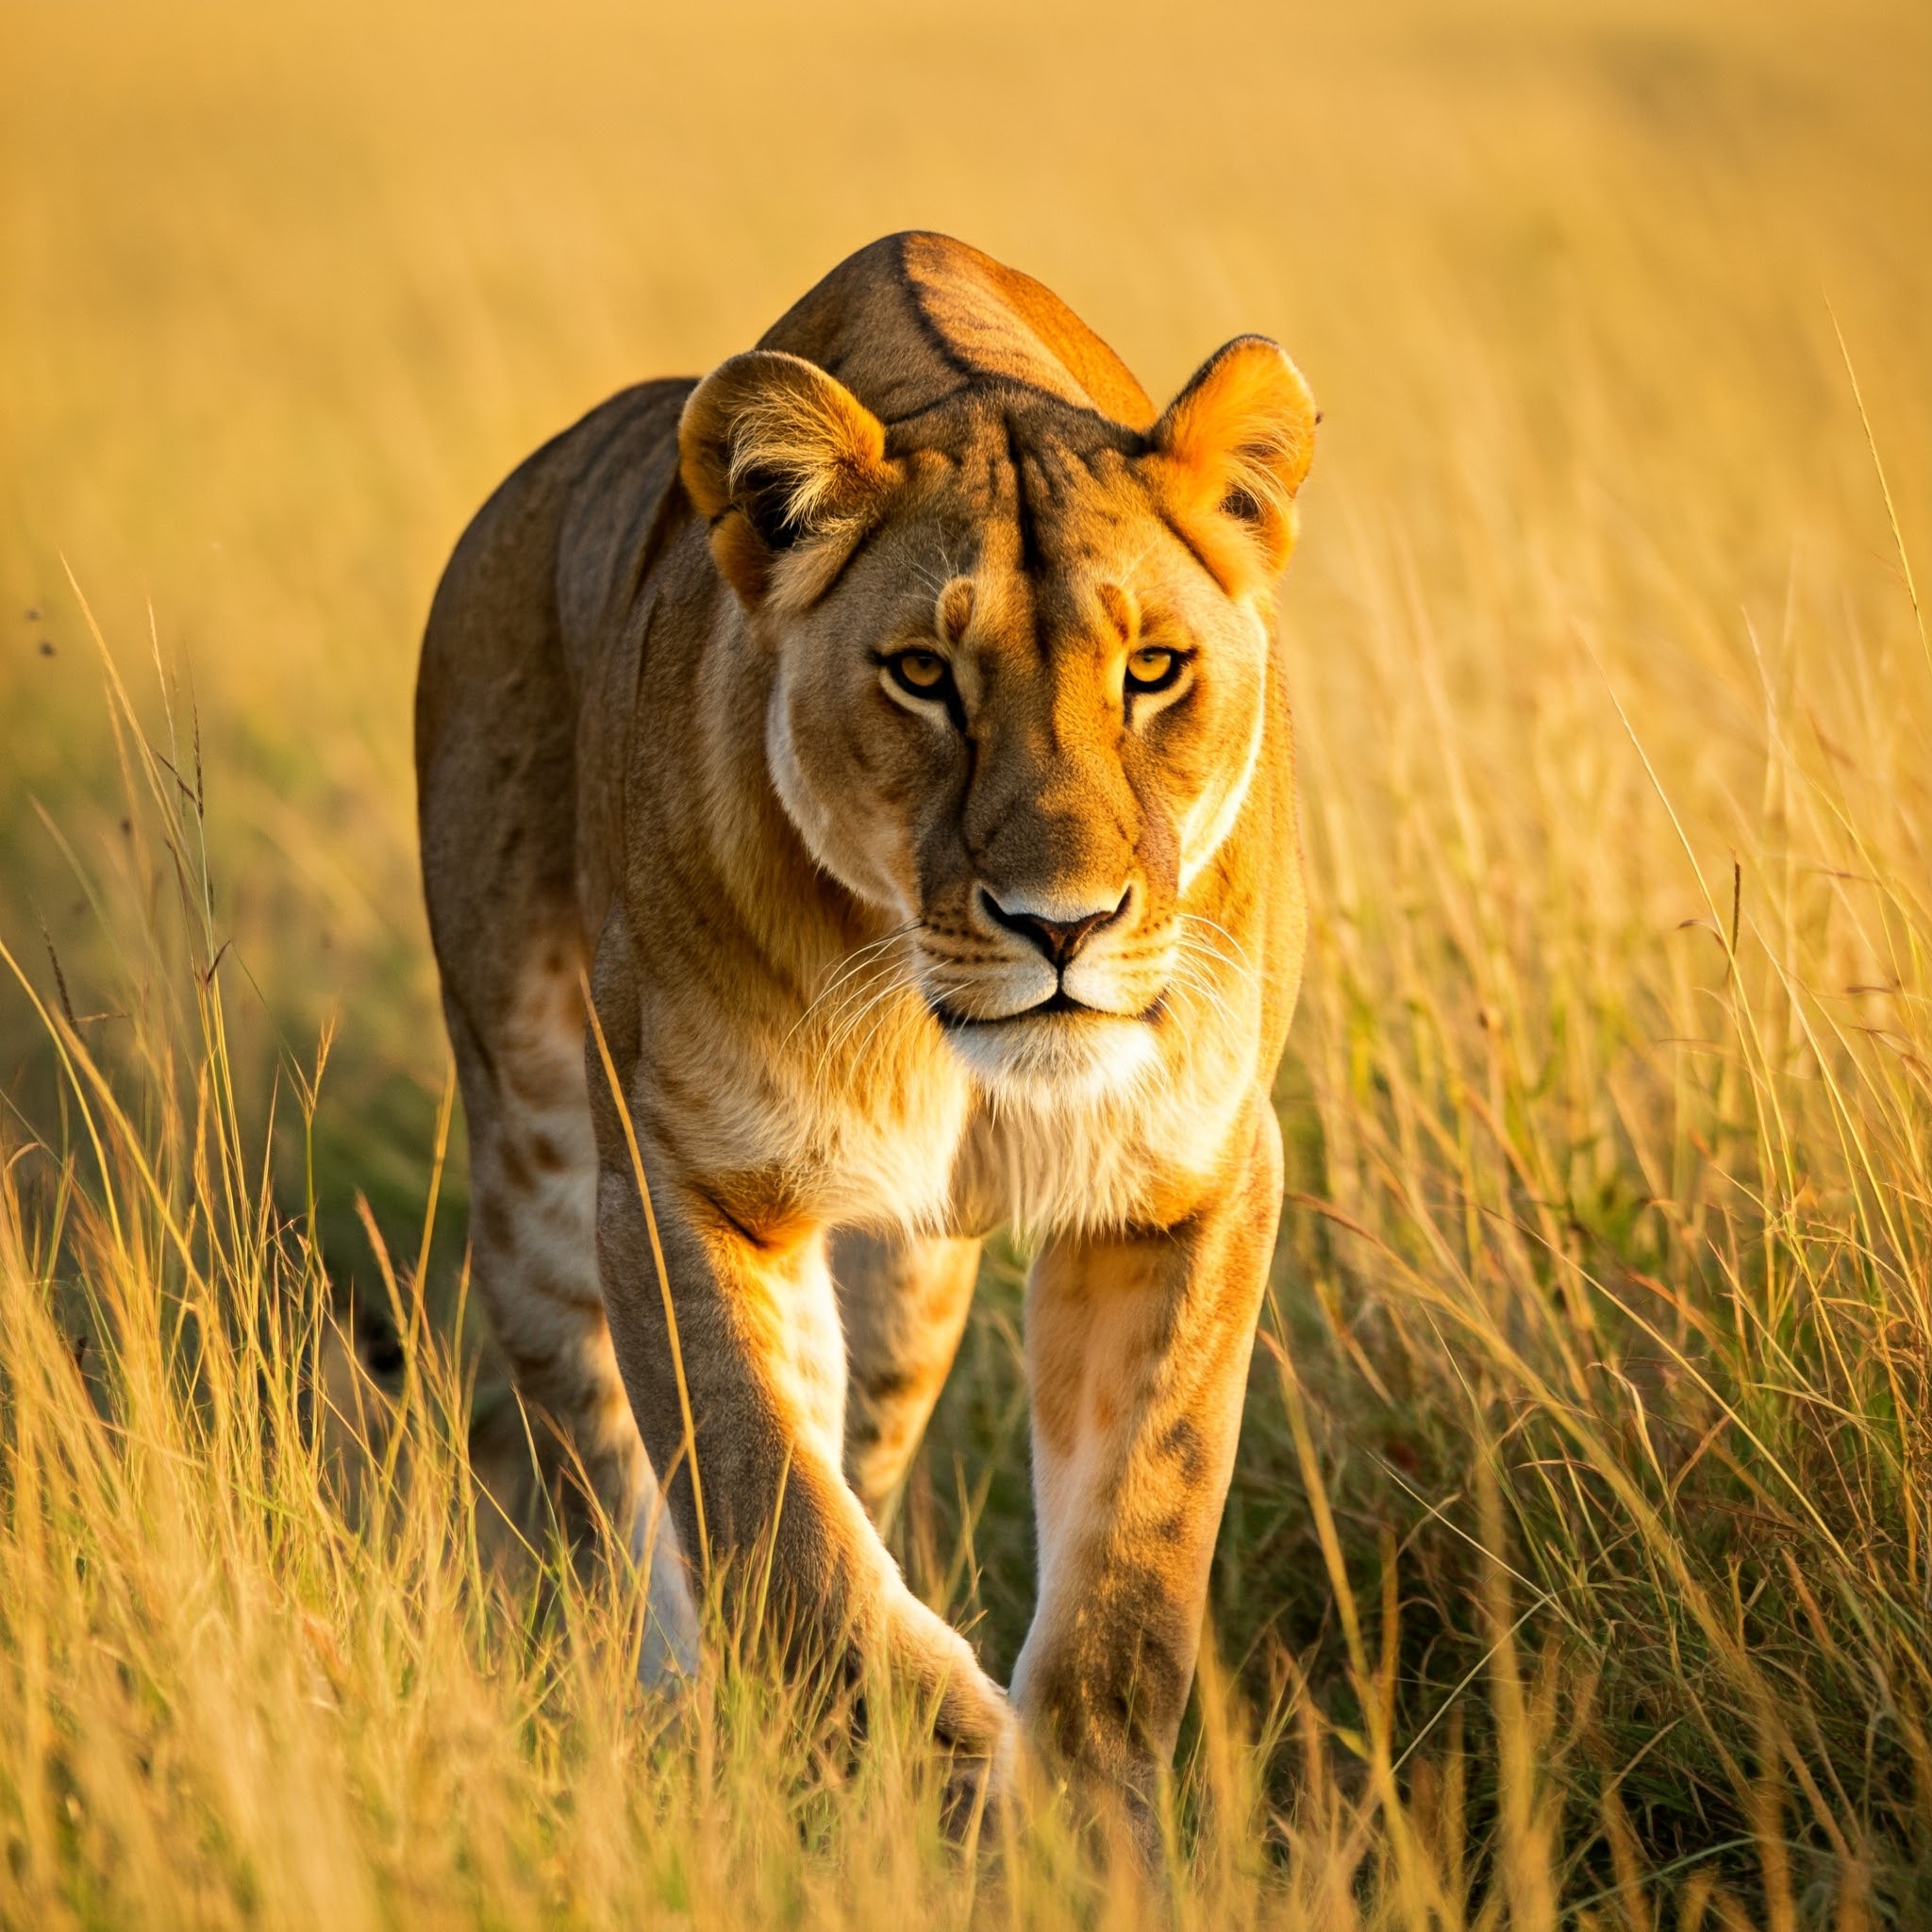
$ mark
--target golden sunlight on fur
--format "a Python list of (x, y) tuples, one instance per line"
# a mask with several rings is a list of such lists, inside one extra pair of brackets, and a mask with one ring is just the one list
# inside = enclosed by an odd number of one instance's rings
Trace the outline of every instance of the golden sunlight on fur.
[[(1316, 424), (1307, 387), (1274, 342), (1245, 336), (1216, 353), (1158, 418), (1119, 360), (1044, 289), (954, 241), (911, 233), (862, 249), (703, 382), (659, 382), (623, 393), (528, 460), (479, 513), (442, 579), (424, 648), (418, 708), (424, 864), (434, 937), (474, 1145), (476, 1278), (524, 1391), (575, 1451), (597, 1504), (641, 1523), (665, 1472), (672, 1518), (653, 1548), (654, 1667), (692, 1668), (687, 1562), (729, 1566), (770, 1539), (769, 1616), (803, 1655), (888, 1666), (930, 1698), (942, 1740), (1001, 1778), (1014, 1744), (1008, 1701), (959, 1638), (908, 1592), (869, 1518), (904, 1470), (958, 1335), (978, 1239), (1008, 1222), (1041, 1241), (1029, 1305), (1042, 1584), (1011, 1703), (1047, 1757), (1125, 1798), (1143, 1834), (1185, 1704), (1280, 1196), (1280, 1133), (1267, 1097), (1301, 976), (1305, 924), (1289, 706), (1271, 619)], [(618, 1091), (585, 1064), (577, 974), (588, 973)], [(647, 1228), (627, 1124), (656, 1214)]]

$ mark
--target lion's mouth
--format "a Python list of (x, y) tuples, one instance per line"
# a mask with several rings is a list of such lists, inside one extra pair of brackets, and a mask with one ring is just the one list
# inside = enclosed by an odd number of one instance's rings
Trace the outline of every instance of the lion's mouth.
[(1162, 1011), (1159, 998), (1139, 1014), (1127, 1014), (1091, 1007), (1076, 1000), (1061, 987), (1044, 1000), (1011, 1013), (984, 1017), (966, 1014), (939, 1001), (932, 1003), (931, 1010), (942, 1028), (951, 1032), (990, 1029), (1039, 1019), (1063, 1016), (1097, 1020), (1155, 1022)]
[(974, 1027), (993, 1027), (1033, 1019), (1059, 1015), (1111, 1017), (1075, 1000), (1062, 989), (1058, 989), (1047, 999), (1011, 1013), (987, 1017), (970, 1015), (941, 1003), (934, 1003), (932, 1010), (943, 1028), (954, 1031)]

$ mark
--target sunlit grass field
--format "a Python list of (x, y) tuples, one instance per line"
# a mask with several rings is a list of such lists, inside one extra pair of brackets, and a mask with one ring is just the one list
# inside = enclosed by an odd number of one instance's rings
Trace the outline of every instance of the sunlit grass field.
[[(1932, 18), (1918, 5), (1371, 0), (1361, 7), (990, 4), (321, 6), (6, 0), (0, 22), (0, 1923), (22, 1926), (1932, 1926)], [(1313, 911), (1306, 989), (1278, 1088), (1291, 1190), (1217, 1570), (1208, 1644), (1151, 1884), (1043, 1785), (956, 1846), (913, 1712), (781, 1690), (726, 1628), (681, 1708), (634, 1688), (635, 1580), (560, 1560), (518, 1484), (525, 1427), (463, 1293), (463, 1159), (416, 882), (408, 719), (416, 641), (439, 566), (471, 509), (526, 449), (625, 382), (722, 359), (854, 245), (908, 225), (956, 232), (1054, 286), (1164, 395), (1228, 335), (1264, 329), (1297, 356), (1326, 412), (1281, 621), (1294, 677)], [(1031, 1603), (1018, 1253), (999, 1252), (893, 1533), (910, 1576), (1007, 1674)]]

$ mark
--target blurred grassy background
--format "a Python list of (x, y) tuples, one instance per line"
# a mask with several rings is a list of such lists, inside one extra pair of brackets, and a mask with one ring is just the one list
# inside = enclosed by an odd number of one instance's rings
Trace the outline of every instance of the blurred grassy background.
[[(72, 1007), (107, 1061), (141, 1025), (142, 935), (168, 881), (135, 831), (73, 572), (155, 730), (163, 729), (149, 641), (198, 720), (217, 935), (242, 1115), (258, 1132), (278, 1050), (306, 1065), (330, 1014), (339, 1030), (316, 1125), (323, 1251), (336, 1284), (374, 1279), (358, 1189), (399, 1252), (413, 1252), (446, 1064), (415, 874), (408, 720), (416, 640), (438, 569), (469, 512), (528, 448), (624, 382), (722, 359), (853, 246), (906, 225), (951, 230), (1052, 285), (1163, 394), (1232, 333), (1275, 333), (1303, 364), (1326, 412), (1282, 618), (1295, 676), (1316, 915), (1307, 991), (1280, 1090), (1293, 1168), (1274, 1333), (1298, 1364), (1288, 1384), (1263, 1352), (1216, 1586), (1221, 1641), (1260, 1702), (1306, 1696), (1357, 1744), (1373, 1728), (1310, 1511), (1325, 1487), (1370, 1632), (1390, 1631), (1391, 1735), (1418, 1742), (1494, 1645), (1468, 1556), (1474, 1466), (1500, 1456), (1511, 1550), (1544, 1608), (1522, 1641), (1555, 1646), (1540, 1741), (1572, 1899), (1602, 1890), (1617, 1845), (1603, 1766), (1653, 1867), (1731, 1841), (1738, 1894), (1833, 1903), (1868, 1869), (1907, 1899), (1932, 1841), (1932, 1760), (1913, 1771), (1927, 1597), (1927, 852), (1932, 672), (1900, 558), (1932, 557), (1932, 17), (1916, 5), (1379, 0), (1351, 8), (1046, 4), (691, 8), (15, 4), (6, 9), (0, 277), (0, 933), (47, 991), (58, 954)], [(1031, 1574), (1010, 1260), (991, 1279), (899, 1532), (914, 1574), (971, 1615), (1002, 1671), (1024, 1627)], [(59, 1106), (46, 1029), (12, 996), (0, 1000), (0, 1088), (50, 1140)], [(1803, 1762), (1819, 1793), (1774, 1831), (1756, 1795)], [(1833, 319), (1837, 316), (1890, 484), (1897, 542)], [(1838, 1591), (1814, 1617), (1779, 1550)], [(1807, 1714), (1762, 1752), (1765, 1699)], [(1732, 1602), (1740, 1665), (1697, 1605)], [(296, 1138), (283, 1136), (280, 1200), (300, 1203)], [(1494, 1745), (1471, 1828), (1499, 1816)], [(1508, 1736), (1508, 1714), (1471, 1707), (1471, 1736)], [(1306, 1390), (1310, 1437), (1296, 1446), (1288, 1388)], [(444, 1190), (444, 1234), (460, 1228), (460, 1164)], [(1788, 1829), (1799, 1874), (1766, 1864)]]

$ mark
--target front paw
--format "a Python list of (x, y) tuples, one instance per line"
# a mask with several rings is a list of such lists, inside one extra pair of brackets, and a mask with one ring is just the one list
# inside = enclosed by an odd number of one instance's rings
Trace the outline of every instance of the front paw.
[(937, 1740), (952, 1753), (960, 1771), (985, 1784), (991, 1799), (1010, 1788), (1018, 1747), (1018, 1725), (1005, 1691), (984, 1672), (968, 1641), (901, 1585), (889, 1604), (887, 1645), (895, 1674), (911, 1686)]

